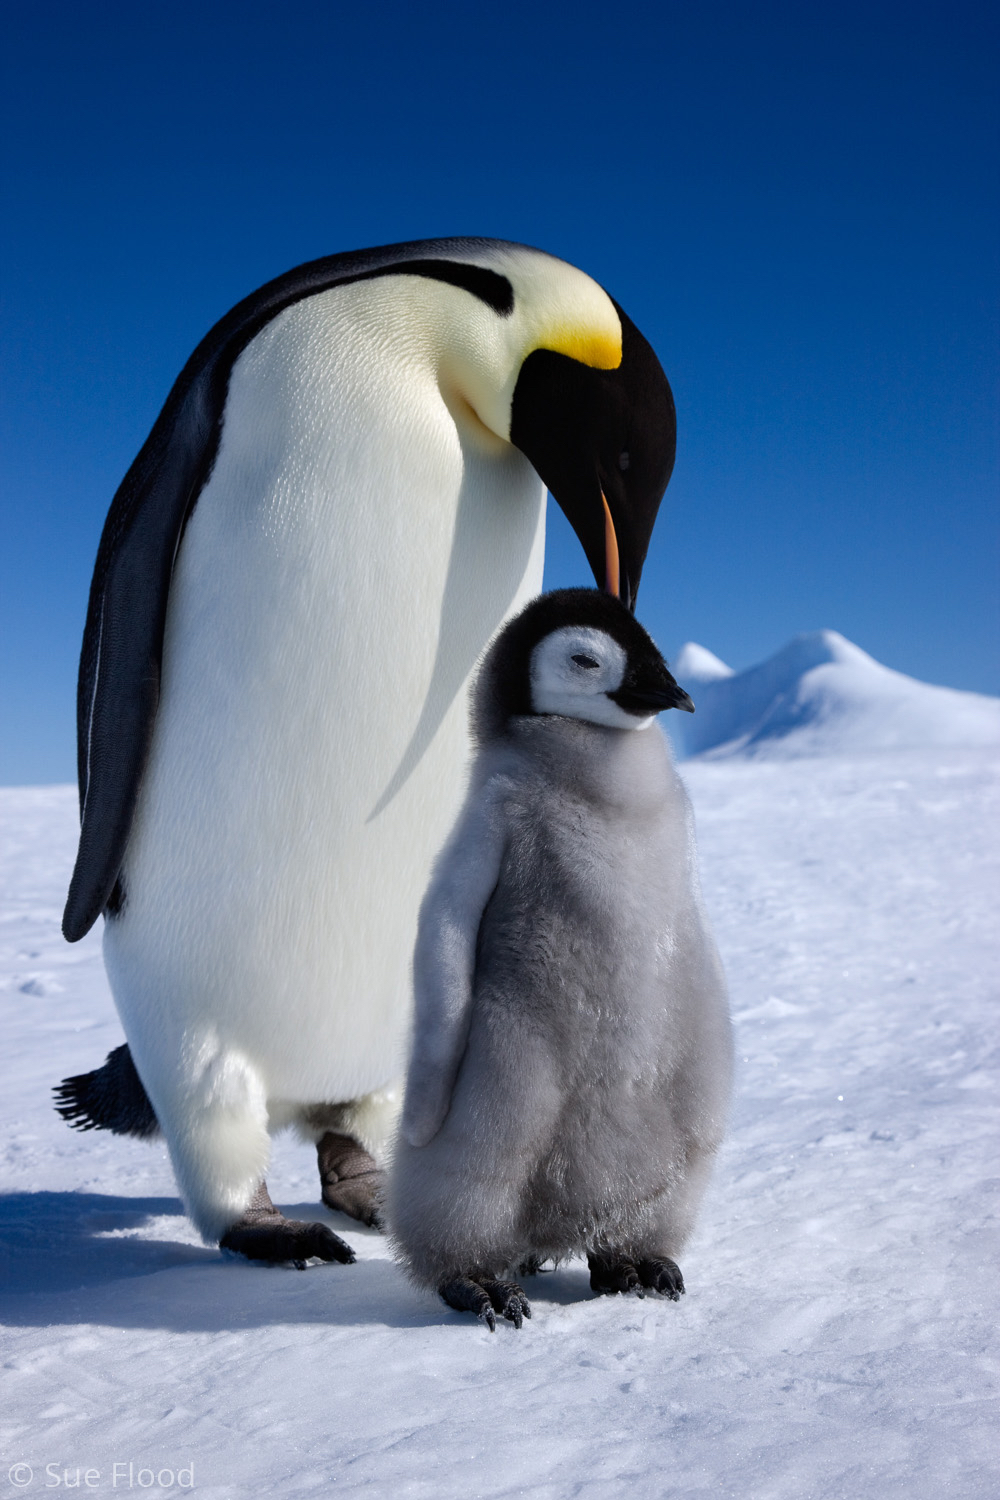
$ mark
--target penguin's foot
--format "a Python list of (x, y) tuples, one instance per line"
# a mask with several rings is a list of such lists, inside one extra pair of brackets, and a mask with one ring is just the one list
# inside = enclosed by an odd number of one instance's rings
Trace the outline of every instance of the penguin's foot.
[(618, 1293), (636, 1292), (640, 1296), (644, 1295), (639, 1271), (636, 1265), (623, 1256), (588, 1254), (591, 1288), (596, 1294), (612, 1295)]
[(329, 1209), (341, 1212), (369, 1226), (381, 1228), (380, 1200), (384, 1177), (371, 1155), (349, 1136), (329, 1131), (316, 1143), (323, 1204)]
[(476, 1274), (457, 1278), (439, 1287), (439, 1292), (444, 1301), (455, 1310), (474, 1312), (492, 1332), (496, 1331), (496, 1312), (520, 1330), (524, 1318), (531, 1318), (530, 1305), (524, 1291), (515, 1283)]
[(643, 1259), (634, 1262), (622, 1254), (588, 1254), (591, 1289), (598, 1294), (633, 1293), (642, 1298), (647, 1289), (665, 1295), (676, 1302), (685, 1289), (681, 1271), (674, 1261), (666, 1257)]
[(641, 1259), (636, 1266), (643, 1286), (668, 1297), (671, 1301), (677, 1301), (685, 1292), (684, 1280), (680, 1267), (669, 1257)]
[(270, 1198), (265, 1182), (262, 1182), (245, 1212), (219, 1241), (220, 1248), (240, 1254), (253, 1261), (275, 1264), (290, 1263), (298, 1269), (305, 1269), (307, 1259), (316, 1258), (329, 1262), (353, 1263), (356, 1258), (351, 1247), (323, 1224), (286, 1219)]

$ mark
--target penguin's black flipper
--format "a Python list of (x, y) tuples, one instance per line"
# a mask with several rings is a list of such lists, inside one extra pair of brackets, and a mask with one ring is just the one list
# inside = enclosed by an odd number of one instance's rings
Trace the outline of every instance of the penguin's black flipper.
[(474, 1312), (493, 1333), (496, 1327), (496, 1312), (520, 1330), (524, 1318), (531, 1318), (530, 1304), (523, 1290), (515, 1283), (478, 1274), (455, 1278), (438, 1289), (443, 1300), (455, 1310)]
[(74, 1128), (82, 1130), (105, 1129), (117, 1134), (149, 1139), (160, 1134), (160, 1128), (147, 1094), (133, 1062), (128, 1045), (124, 1044), (109, 1053), (104, 1064), (92, 1072), (65, 1078), (54, 1090), (56, 1111)]
[[(85, 935), (103, 910), (118, 911), (123, 899), (117, 882), (152, 737), (159, 696), (163, 636), (171, 574), (186, 519), (214, 463), (228, 370), (191, 370), (192, 360), (173, 390), (150, 435), (115, 496), (104, 527), (93, 576), (79, 670), (77, 697), (78, 776), (81, 812), (80, 843), (62, 922), (65, 938), (73, 943)], [(223, 375), (221, 394), (212, 375)]]
[(251, 1260), (271, 1264), (292, 1264), (298, 1269), (305, 1269), (306, 1261), (311, 1258), (351, 1265), (355, 1260), (355, 1254), (349, 1245), (323, 1224), (289, 1220), (273, 1204), (265, 1183), (262, 1182), (250, 1204), (242, 1216), (219, 1241), (220, 1248), (239, 1254)]

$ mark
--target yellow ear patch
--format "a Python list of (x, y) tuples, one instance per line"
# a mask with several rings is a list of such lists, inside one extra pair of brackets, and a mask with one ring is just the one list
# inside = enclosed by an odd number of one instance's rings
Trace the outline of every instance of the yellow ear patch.
[(536, 347), (547, 349), (567, 356), (591, 368), (610, 370), (620, 367), (622, 356), (622, 342), (620, 326), (614, 331), (567, 325), (548, 330), (539, 337)]

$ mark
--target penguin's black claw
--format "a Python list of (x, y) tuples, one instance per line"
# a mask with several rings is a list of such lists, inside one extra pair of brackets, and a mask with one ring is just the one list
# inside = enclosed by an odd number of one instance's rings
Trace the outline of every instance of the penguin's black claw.
[(350, 1246), (323, 1224), (286, 1219), (271, 1201), (266, 1185), (262, 1182), (243, 1215), (219, 1241), (220, 1248), (242, 1255), (250, 1260), (274, 1264), (290, 1264), (299, 1269), (305, 1269), (306, 1261), (312, 1258), (344, 1264), (354, 1263), (355, 1255)]
[(642, 1285), (668, 1297), (671, 1301), (679, 1301), (680, 1296), (685, 1294), (685, 1287), (682, 1273), (678, 1265), (669, 1257), (643, 1259), (636, 1266)]
[(634, 1293), (640, 1297), (644, 1296), (643, 1285), (638, 1268), (624, 1256), (588, 1254), (591, 1290), (600, 1295), (613, 1295), (619, 1293)]
[(458, 1311), (469, 1311), (475, 1314), (484, 1322), (491, 1332), (495, 1331), (496, 1323), (495, 1314), (489, 1295), (483, 1287), (470, 1278), (459, 1277), (439, 1287), (439, 1294), (448, 1305)]
[(524, 1318), (531, 1319), (530, 1304), (522, 1288), (513, 1282), (483, 1278), (480, 1283), (489, 1295), (493, 1308), (520, 1330)]
[(379, 1211), (378, 1198), (382, 1183), (382, 1174), (378, 1172), (372, 1174), (376, 1180), (371, 1182), (361, 1179), (323, 1185), (321, 1195), (324, 1206), (333, 1211), (343, 1213), (369, 1227), (382, 1230), (384, 1226)]
[(317, 1143), (317, 1152), (322, 1201), (327, 1208), (343, 1213), (370, 1227), (383, 1229), (380, 1206), (384, 1176), (369, 1153), (350, 1137), (329, 1131)]
[(531, 1318), (530, 1305), (524, 1292), (516, 1283), (507, 1282), (484, 1276), (478, 1277), (457, 1277), (440, 1287), (439, 1292), (444, 1301), (455, 1310), (474, 1312), (493, 1333), (496, 1327), (496, 1312), (520, 1330), (524, 1318)]
[(230, 1229), (219, 1241), (220, 1247), (255, 1261), (276, 1264), (289, 1263), (298, 1269), (305, 1269), (308, 1258), (350, 1265), (355, 1261), (355, 1254), (349, 1245), (323, 1224), (289, 1220), (281, 1216), (276, 1223), (264, 1225), (248, 1225), (241, 1221)]
[(624, 1255), (608, 1254), (603, 1255), (589, 1254), (588, 1258), (592, 1291), (599, 1294), (631, 1293), (642, 1298), (647, 1290), (652, 1290), (676, 1302), (685, 1291), (683, 1277), (678, 1265), (668, 1257), (645, 1258), (633, 1262)]

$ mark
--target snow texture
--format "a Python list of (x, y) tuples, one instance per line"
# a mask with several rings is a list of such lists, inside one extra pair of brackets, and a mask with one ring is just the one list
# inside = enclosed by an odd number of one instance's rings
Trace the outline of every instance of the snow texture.
[(673, 667), (675, 677), (696, 702), (695, 715), (668, 714), (667, 726), (680, 755), (780, 757), (923, 747), (967, 746), (1000, 747), (1000, 699), (925, 684), (885, 667), (833, 630), (822, 630), (799, 635), (767, 661), (737, 674), (706, 649), (692, 642), (681, 648)]
[[(730, 979), (737, 1040), (737, 1092), (731, 1129), (684, 1267), (689, 1293), (681, 1302), (591, 1297), (582, 1263), (526, 1281), (535, 1316), (521, 1331), (485, 1329), (408, 1285), (377, 1234), (319, 1209), (314, 1153), (287, 1137), (278, 1141), (269, 1177), (274, 1197), (287, 1211), (327, 1220), (358, 1249), (357, 1265), (292, 1270), (257, 1268), (204, 1247), (181, 1211), (163, 1145), (71, 1132), (52, 1111), (49, 1090), (63, 1075), (97, 1065), (122, 1038), (102, 969), (98, 932), (69, 948), (57, 926), (76, 843), (76, 798), (70, 787), (0, 791), (3, 818), (0, 959), (6, 1067), (0, 1133), (3, 1341), (0, 1494), (57, 1492), (91, 1469), (91, 1493), (131, 1490), (210, 1497), (405, 1497), (409, 1500), (729, 1496), (753, 1500), (983, 1500), (1000, 1492), (995, 1420), (997, 1285), (991, 1191), (996, 1178), (998, 813), (1000, 770), (984, 750), (939, 748), (882, 755), (688, 762), (684, 769), (698, 818), (704, 889)], [(851, 667), (851, 652), (829, 645), (833, 666)]]

